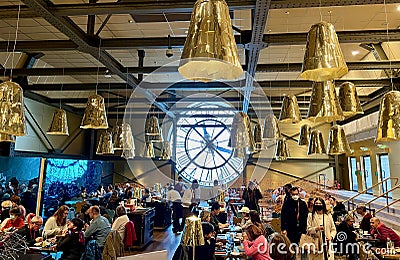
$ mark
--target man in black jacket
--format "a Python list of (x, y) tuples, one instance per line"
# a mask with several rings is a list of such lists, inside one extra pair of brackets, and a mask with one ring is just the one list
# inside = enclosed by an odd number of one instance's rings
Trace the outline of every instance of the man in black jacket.
[(292, 243), (298, 244), (300, 240), (301, 234), (305, 234), (307, 225), (308, 209), (306, 203), (299, 198), (299, 191), (297, 187), (293, 187), (291, 190), (291, 195), (284, 203), (282, 207), (281, 216), (281, 226), (282, 234), (286, 235)]
[(248, 188), (243, 192), (242, 199), (245, 201), (244, 206), (248, 207), (251, 210), (255, 210), (258, 212), (260, 212), (258, 202), (262, 197), (262, 195), (259, 186), (255, 183), (250, 181), (248, 184)]
[(43, 241), (43, 237), (41, 235), (40, 228), (42, 227), (43, 223), (43, 219), (39, 216), (34, 216), (31, 220), (29, 224), (27, 224), (23, 227), (17, 230), (16, 233), (22, 236), (26, 239), (28, 246), (34, 246), (35, 243), (41, 242)]

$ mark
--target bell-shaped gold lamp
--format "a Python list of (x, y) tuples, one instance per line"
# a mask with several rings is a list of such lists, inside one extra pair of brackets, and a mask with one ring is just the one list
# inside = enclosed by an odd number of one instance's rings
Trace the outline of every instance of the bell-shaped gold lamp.
[(309, 144), (309, 139), (311, 128), (308, 124), (303, 124), (300, 129), (300, 133), (298, 141), (298, 145), (301, 146), (308, 146)]
[(243, 112), (239, 112), (234, 115), (231, 131), (230, 141), (228, 145), (233, 148), (248, 148), (253, 149), (254, 147), (254, 140), (253, 135), (250, 124), (250, 120), (247, 114)]
[(131, 150), (125, 149), (127, 150), (123, 150), (121, 156), (122, 157), (126, 159), (133, 159), (135, 157), (135, 153), (134, 149), (129, 149)]
[(50, 126), (47, 132), (48, 135), (63, 135), (67, 136), (69, 135), (67, 119), (66, 111), (62, 109), (56, 109), (53, 115), (53, 118)]
[(345, 82), (340, 85), (339, 92), (339, 102), (342, 110), (345, 117), (349, 117), (358, 114), (363, 114), (363, 109), (362, 109), (360, 101), (357, 94), (356, 88), (354, 84), (350, 82)]
[(122, 150), (124, 149), (123, 144), (123, 138), (122, 131), (122, 127), (117, 124), (116, 124), (112, 131), (113, 142), (114, 150)]
[(110, 132), (106, 131), (100, 137), (97, 149), (96, 154), (101, 155), (109, 155), (114, 154), (114, 151), (112, 139), (112, 135)]
[(26, 121), (24, 111), (24, 107), (23, 92), (21, 87), (16, 83), (9, 81), (7, 81), (0, 84), (0, 133), (17, 136), (22, 136), (26, 135)]
[(260, 151), (263, 147), (262, 131), (261, 126), (259, 123), (256, 123), (254, 127), (254, 135), (253, 133), (254, 139), (255, 149), (256, 151)]
[(327, 148), (327, 154), (330, 155), (350, 154), (350, 148), (343, 128), (337, 125), (333, 125), (330, 130), (328, 143)]
[(88, 100), (87, 104), (80, 127), (84, 129), (107, 129), (108, 125), (105, 107), (104, 100), (105, 99), (101, 96), (96, 94), (89, 97)]
[(296, 96), (292, 95), (287, 95), (289, 96), (284, 96), (282, 105), (279, 119), (281, 122), (288, 123), (297, 123), (301, 121), (301, 116)]
[(153, 142), (150, 142), (146, 141), (144, 149), (144, 153), (143, 157), (148, 158), (154, 158), (155, 156)]
[(332, 81), (326, 81), (324, 82), (314, 82), (308, 112), (308, 120), (316, 122), (328, 122), (339, 121), (344, 119), (343, 113), (338, 100), (336, 93), (335, 87)]
[(379, 113), (378, 126), (377, 133), (376, 142), (388, 142), (393, 141), (400, 140), (400, 91), (390, 91), (384, 95), (381, 101)]
[(307, 40), (306, 49), (303, 62), (301, 77), (307, 80), (320, 82), (337, 79), (345, 75), (348, 71), (348, 69), (333, 25), (327, 22), (320, 22), (312, 26), (308, 33)]
[(135, 146), (132, 132), (131, 127), (128, 123), (123, 123), (121, 126), (122, 131), (121, 136), (122, 134), (122, 144), (123, 150), (134, 150), (135, 148)]
[(324, 142), (322, 134), (319, 130), (313, 130), (310, 135), (310, 141), (307, 154), (309, 155), (316, 154), (322, 154), (326, 153), (325, 145)]
[(289, 156), (289, 152), (287, 144), (286, 139), (282, 137), (281, 137), (277, 139), (276, 149), (275, 158), (276, 160), (281, 161), (287, 160), (287, 159), (290, 155)]
[(206, 82), (217, 79), (234, 80), (240, 77), (243, 73), (233, 32), (228, 6), (224, 0), (197, 0), (194, 6), (187, 36), (182, 54), (178, 71), (185, 79), (196, 80)]
[(16, 138), (15, 136), (6, 134), (0, 133), (0, 142), (10, 142), (14, 143), (16, 142)]
[(276, 141), (281, 135), (279, 127), (278, 119), (271, 113), (270, 115), (269, 113), (265, 119), (264, 124), (263, 135), (263, 139)]
[(152, 116), (146, 120), (145, 129), (145, 134), (149, 136), (159, 136), (160, 134), (159, 122), (157, 117), (153, 116)]
[[(182, 241), (183, 245), (191, 247), (197, 247), (205, 244), (202, 228), (201, 221), (201, 219), (195, 216), (191, 216), (185, 219), (185, 227), (184, 232), (182, 237)], [(193, 254), (193, 259), (195, 259), (195, 257)]]
[(160, 157), (161, 160), (169, 160), (170, 158), (171, 153), (170, 144), (168, 141), (164, 141), (163, 144)]

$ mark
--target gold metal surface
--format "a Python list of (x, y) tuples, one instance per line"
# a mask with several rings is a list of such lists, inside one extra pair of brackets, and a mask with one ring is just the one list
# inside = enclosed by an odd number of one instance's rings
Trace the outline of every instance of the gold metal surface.
[(301, 146), (308, 146), (309, 144), (309, 139), (311, 128), (308, 124), (303, 124), (300, 129), (300, 133), (298, 141), (298, 145)]
[(113, 145), (111, 132), (105, 131), (105, 132), (101, 134), (98, 145), (97, 149), (96, 154), (101, 155), (109, 155), (114, 154), (114, 150)]
[(115, 151), (119, 150), (123, 150), (123, 144), (122, 127), (118, 125), (115, 125), (112, 131), (113, 142), (114, 148)]
[(144, 152), (143, 157), (148, 158), (154, 158), (155, 156), (153, 142), (150, 142), (146, 141), (144, 148)]
[(135, 148), (133, 136), (132, 132), (131, 127), (128, 123), (124, 123), (120, 126), (122, 129), (122, 144), (123, 150), (134, 150)]
[(165, 141), (164, 140), (161, 152), (160, 159), (165, 160), (169, 160), (170, 158), (171, 153), (170, 142), (166, 141)]
[(67, 136), (69, 135), (67, 118), (66, 111), (62, 109), (56, 109), (53, 115), (53, 118), (51, 123), (47, 132), (48, 135), (63, 135)]
[(342, 109), (343, 113), (345, 117), (349, 117), (358, 114), (363, 114), (363, 109), (362, 109), (360, 101), (358, 97), (356, 88), (354, 84), (350, 82), (345, 82), (340, 85), (339, 92), (339, 97), (338, 95), (340, 105)]
[(96, 94), (89, 97), (88, 100), (87, 104), (80, 127), (84, 129), (107, 129), (108, 125), (105, 107), (104, 100), (105, 99), (101, 96)]
[(183, 245), (187, 246), (192, 247), (203, 245), (205, 244), (202, 228), (201, 223), (201, 219), (195, 216), (191, 216), (186, 218), (185, 224), (185, 228), (183, 234), (182, 241)]
[(255, 150), (258, 151), (262, 149), (263, 147), (262, 131), (261, 127), (259, 123), (256, 123), (254, 127), (254, 132), (253, 137), (254, 135)]
[(11, 142), (15, 143), (16, 141), (16, 137), (12, 135), (0, 133), (0, 142)]
[(292, 95), (287, 95), (289, 96), (284, 96), (280, 114), (279, 120), (284, 123), (297, 123), (301, 121), (301, 115), (298, 104), (296, 96)]
[(26, 135), (26, 121), (24, 111), (23, 89), (16, 83), (9, 81), (7, 81), (0, 84), (0, 133), (17, 136), (22, 136)]
[(130, 149), (132, 150), (123, 150), (121, 156), (122, 157), (126, 159), (133, 159), (135, 157), (135, 153), (134, 149)]
[(313, 130), (310, 135), (310, 141), (307, 154), (309, 155), (316, 154), (322, 154), (326, 153), (325, 145), (324, 142), (322, 134), (319, 130)]
[(328, 143), (327, 148), (327, 154), (330, 155), (350, 154), (351, 153), (349, 144), (347, 139), (343, 128), (337, 125), (333, 125), (330, 130)]
[(387, 142), (400, 140), (400, 91), (390, 91), (384, 95), (381, 101), (379, 113), (378, 126), (376, 142)]
[(263, 135), (263, 139), (276, 141), (281, 135), (279, 127), (278, 119), (271, 113), (266, 116), (264, 123)]
[(323, 82), (314, 82), (313, 87), (308, 113), (308, 119), (315, 122), (328, 122), (339, 121), (344, 119), (343, 113), (338, 100), (336, 93), (335, 87), (332, 81), (327, 81)]
[(312, 26), (308, 33), (307, 40), (306, 49), (303, 62), (301, 77), (307, 80), (321, 82), (340, 78), (346, 74), (348, 70), (344, 57), (342, 53), (336, 33), (333, 25), (327, 22), (320, 22)]
[(239, 112), (234, 115), (231, 131), (230, 141), (228, 145), (233, 148), (249, 148), (253, 149), (254, 147), (254, 142), (253, 135), (250, 124), (250, 120), (247, 114), (243, 112)]
[(160, 131), (158, 118), (154, 116), (152, 116), (146, 120), (145, 129), (145, 134), (149, 136), (160, 136)]
[(190, 24), (181, 59), (178, 71), (185, 79), (196, 80), (206, 82), (219, 79), (230, 80), (234, 80), (238, 78), (242, 75), (243, 71), (240, 61), (234, 36), (228, 6), (224, 0), (198, 0), (195, 4), (192, 12)]
[(290, 155), (289, 156), (289, 152), (287, 144), (286, 139), (282, 137), (281, 137), (277, 139), (276, 149), (275, 158), (276, 160), (281, 161), (287, 160), (287, 159)]

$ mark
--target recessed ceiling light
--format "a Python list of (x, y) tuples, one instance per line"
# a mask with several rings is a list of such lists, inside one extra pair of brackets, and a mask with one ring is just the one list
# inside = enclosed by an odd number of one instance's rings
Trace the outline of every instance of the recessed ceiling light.
[(358, 50), (354, 50), (353, 52), (352, 50), (352, 55), (355, 56), (359, 54), (360, 52)]
[(186, 34), (189, 32), (186, 30), (185, 33)]
[(397, 7), (397, 11), (400, 11), (400, 5), (398, 6)]
[(285, 12), (286, 16), (287, 15), (291, 13), (288, 11)]
[(128, 23), (133, 23), (133, 20), (128, 20)]

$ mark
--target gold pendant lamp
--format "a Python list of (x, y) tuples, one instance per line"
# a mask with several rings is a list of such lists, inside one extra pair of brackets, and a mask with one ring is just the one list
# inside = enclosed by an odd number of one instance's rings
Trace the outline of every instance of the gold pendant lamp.
[(327, 148), (328, 152), (326, 154), (331, 155), (350, 154), (350, 148), (343, 128), (337, 125), (333, 125), (330, 130), (328, 143)]
[(155, 156), (153, 142), (146, 141), (144, 149), (144, 156), (142, 157), (149, 158), (154, 158)]
[(280, 114), (279, 120), (284, 123), (297, 123), (301, 121), (301, 116), (296, 96), (292, 95), (287, 95), (289, 96), (284, 96)]
[(133, 159), (135, 157), (135, 153), (134, 149), (129, 150), (127, 149), (125, 150), (123, 150), (121, 156), (122, 157), (126, 159)]
[(5, 134), (17, 136), (22, 136), (26, 135), (26, 121), (24, 112), (24, 108), (23, 91), (19, 84), (9, 81), (7, 81), (0, 84), (0, 133)]
[(333, 25), (327, 22), (320, 22), (312, 26), (308, 33), (307, 40), (306, 49), (303, 62), (301, 77), (307, 80), (321, 82), (339, 78), (345, 75), (348, 71), (348, 69)]
[(231, 20), (228, 6), (224, 0), (198, 0), (195, 4), (192, 12), (190, 24), (181, 59), (178, 71), (184, 78), (192, 80), (197, 80), (205, 82), (222, 79), (225, 80), (234, 80), (240, 77), (243, 72), (233, 32)]
[(263, 146), (262, 131), (261, 127), (259, 123), (256, 123), (254, 127), (254, 132), (253, 137), (254, 135), (255, 150), (258, 151), (262, 150)]
[(376, 142), (385, 142), (396, 141), (400, 140), (400, 91), (390, 91), (384, 95), (381, 101), (379, 113), (378, 126), (377, 133)]
[(123, 150), (134, 150), (135, 148), (133, 136), (131, 126), (127, 123), (123, 123), (120, 127), (122, 130), (121, 134), (122, 138), (122, 144)]
[(156, 136), (157, 139), (160, 135), (160, 131), (158, 118), (154, 116), (152, 116), (146, 120), (145, 129), (145, 134), (148, 136)]
[(166, 141), (164, 141), (163, 144), (160, 157), (161, 160), (168, 160), (170, 159), (171, 151), (170, 146), (170, 142)]
[(291, 155), (289, 155), (289, 152), (287, 144), (286, 139), (282, 137), (279, 137), (277, 141), (276, 148), (275, 159), (279, 161), (283, 161), (288, 159), (287, 158)]
[(117, 124), (116, 124), (112, 130), (113, 143), (114, 149), (115, 151), (119, 150), (123, 150), (123, 144), (122, 127)]
[(253, 134), (251, 130), (250, 121), (250, 120), (247, 114), (243, 112), (239, 112), (234, 115), (231, 131), (230, 141), (228, 145), (233, 148), (246, 148), (253, 149), (254, 147), (254, 143)]
[(55, 110), (52, 121), (47, 132), (48, 135), (63, 135), (68, 136), (69, 134), (67, 119), (66, 111), (60, 108)]
[(96, 94), (89, 97), (88, 100), (87, 104), (80, 127), (83, 129), (107, 129), (108, 125), (105, 106), (104, 102), (104, 98), (101, 96)]
[(265, 119), (264, 124), (263, 135), (263, 139), (276, 141), (281, 135), (279, 127), (278, 119), (272, 114), (268, 114), (266, 118)]
[[(185, 227), (181, 242), (184, 246), (191, 247), (198, 247), (205, 244), (201, 222), (201, 219), (195, 216), (191, 216), (185, 219)], [(197, 259), (195, 257), (195, 251), (197, 250), (193, 250), (193, 259)]]
[(310, 141), (307, 154), (309, 155), (316, 154), (322, 154), (326, 153), (325, 145), (323, 139), (322, 133), (318, 130), (313, 130), (310, 135)]
[(315, 122), (328, 122), (339, 121), (344, 119), (343, 113), (338, 100), (336, 93), (335, 87), (332, 81), (327, 81), (323, 82), (314, 82), (311, 96), (311, 100), (309, 106), (308, 115), (308, 119)]
[(345, 82), (340, 85), (339, 92), (339, 102), (345, 117), (349, 117), (358, 114), (363, 114), (363, 109), (362, 109), (360, 101), (357, 94), (356, 88), (354, 84), (350, 82)]
[(114, 154), (114, 151), (112, 139), (112, 135), (110, 132), (106, 131), (100, 136), (100, 137), (96, 153), (98, 155), (110, 155)]
[(10, 142), (15, 143), (16, 141), (16, 137), (12, 135), (0, 133), (0, 142)]
[(311, 128), (308, 124), (303, 124), (300, 129), (300, 133), (298, 141), (298, 145), (301, 146), (308, 146), (309, 144), (309, 139)]

